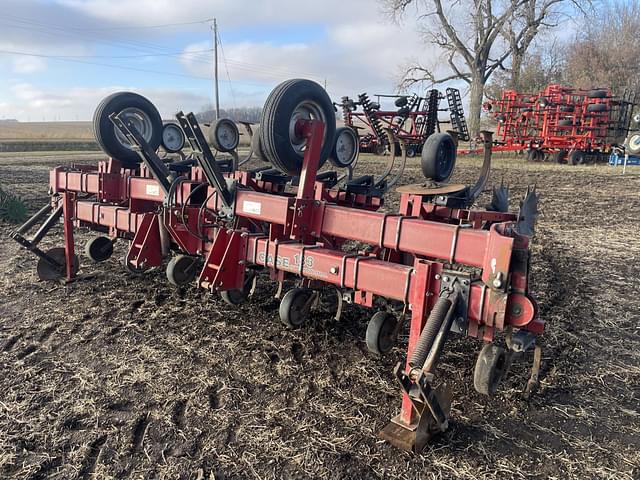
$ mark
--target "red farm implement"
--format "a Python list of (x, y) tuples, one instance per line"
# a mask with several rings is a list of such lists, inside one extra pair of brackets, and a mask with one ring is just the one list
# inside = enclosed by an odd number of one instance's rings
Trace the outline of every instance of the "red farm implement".
[[(422, 171), (430, 177), (422, 184), (402, 186), (398, 213), (380, 212), (384, 194), (394, 182), (389, 173), (354, 178), (317, 170), (328, 159), (341, 166), (353, 164), (358, 149), (335, 134), (335, 115), (331, 101), (321, 86), (306, 80), (293, 80), (277, 86), (266, 102), (259, 132), (253, 137), (254, 153), (272, 164), (247, 171), (235, 151), (239, 134), (233, 122), (219, 120), (210, 127), (210, 147), (194, 115), (178, 113), (170, 134), (160, 135), (157, 110), (142, 97), (125, 93), (106, 98), (96, 112), (95, 126), (98, 140), (110, 158), (94, 166), (57, 167), (50, 173), (51, 202), (11, 235), (16, 241), (37, 255), (40, 279), (72, 281), (80, 271), (73, 231), (83, 227), (100, 233), (84, 247), (87, 257), (98, 263), (112, 256), (114, 242), (128, 242), (125, 266), (135, 273), (164, 267), (170, 284), (194, 286), (218, 293), (232, 306), (246, 300), (259, 278), (279, 282), (280, 318), (288, 328), (300, 328), (322, 292), (337, 292), (337, 319), (345, 302), (375, 309), (366, 331), (366, 346), (376, 355), (386, 354), (397, 345), (399, 333), (408, 328), (407, 359), (393, 370), (403, 398), (400, 413), (381, 431), (381, 437), (403, 449), (419, 452), (432, 435), (447, 429), (451, 394), (437, 377), (436, 366), (452, 331), (485, 342), (477, 358), (473, 385), (481, 394), (494, 394), (514, 357), (533, 348), (534, 363), (526, 394), (536, 387), (541, 352), (538, 339), (544, 327), (528, 289), (530, 243), (537, 211), (537, 193), (528, 191), (517, 214), (508, 212), (507, 188), (495, 188), (489, 209), (471, 209), (486, 185), (491, 161), (491, 134), (485, 134), (485, 159), (477, 184), (469, 186), (446, 183), (455, 165), (455, 144), (448, 134), (440, 134), (441, 156), (422, 159)], [(64, 247), (43, 251), (37, 245), (60, 218), (64, 226)], [(194, 152), (180, 162), (162, 161), (155, 151), (161, 142), (167, 150), (179, 150), (186, 137)], [(33, 237), (27, 238), (28, 230), (43, 222)], [(284, 284), (297, 284), (282, 294)], [(347, 246), (359, 241), (359, 251)]]
[(485, 110), (489, 111), (497, 122), (496, 141), (493, 151), (526, 151), (528, 160), (541, 161), (548, 155), (558, 163), (582, 164), (590, 158), (594, 160), (602, 160), (607, 159), (613, 146), (622, 144), (629, 128), (635, 97), (627, 91), (620, 97), (614, 96), (609, 89), (583, 90), (563, 87), (559, 85), (550, 85), (538, 94), (524, 94), (511, 90), (504, 91), (500, 99), (485, 103)]
[[(449, 111), (451, 131), (456, 132), (458, 140), (469, 140), (469, 135), (459, 91), (454, 88), (447, 88), (446, 95), (449, 109), (440, 109), (440, 103), (446, 96), (434, 89), (428, 91), (424, 98), (414, 94), (409, 96), (399, 95), (375, 95), (376, 101), (372, 101), (366, 93), (360, 94), (357, 101), (345, 96), (336, 107), (341, 108), (344, 125), (356, 129), (367, 129), (360, 137), (360, 151), (378, 154), (382, 154), (389, 149), (389, 142), (386, 130), (390, 130), (398, 141), (403, 141), (406, 145), (407, 156), (412, 157), (421, 154), (424, 143), (429, 136), (440, 131), (439, 111)], [(381, 110), (382, 99), (394, 99), (395, 110)]]

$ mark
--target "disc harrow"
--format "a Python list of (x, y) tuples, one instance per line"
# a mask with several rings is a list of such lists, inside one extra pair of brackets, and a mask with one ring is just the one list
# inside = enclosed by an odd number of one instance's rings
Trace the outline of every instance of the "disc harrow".
[[(402, 159), (393, 158), (383, 176), (351, 176), (352, 164), (340, 163), (348, 172), (318, 172), (319, 167), (335, 149), (341, 135), (332, 135), (336, 115), (324, 89), (310, 80), (293, 80), (276, 87), (266, 103), (257, 140), (251, 143), (270, 164), (243, 171), (237, 150), (237, 130), (231, 122), (212, 124), (211, 143), (194, 115), (177, 113), (176, 122), (193, 151), (177, 161), (160, 157), (149, 141), (155, 134), (142, 135), (123, 98), (118, 109), (104, 109), (95, 121), (114, 126), (103, 130), (103, 142), (122, 142), (115, 150), (135, 152), (136, 158), (127, 153), (125, 163), (114, 156), (95, 165), (57, 167), (50, 172), (51, 201), (11, 235), (39, 258), (38, 273), (43, 280), (74, 281), (83, 271), (76, 253), (75, 233), (79, 228), (95, 231), (97, 236), (86, 245), (86, 255), (94, 262), (107, 262), (117, 241), (129, 245), (124, 261), (126, 268), (138, 274), (165, 267), (169, 284), (190, 285), (218, 294), (232, 306), (248, 300), (259, 282), (278, 282), (279, 315), (286, 328), (302, 328), (325, 288), (338, 293), (336, 319), (340, 319), (344, 304), (356, 304), (374, 310), (364, 339), (373, 361), (396, 348), (406, 348), (405, 360), (393, 369), (403, 401), (399, 412), (380, 433), (380, 437), (405, 450), (419, 452), (431, 437), (447, 429), (452, 397), (436, 368), (451, 334), (464, 335), (485, 343), (477, 358), (473, 383), (480, 394), (495, 394), (512, 359), (529, 349), (537, 351), (531, 377), (524, 391), (527, 396), (535, 389), (540, 365), (540, 335), (545, 327), (528, 288), (530, 245), (537, 212), (537, 193), (530, 189), (519, 212), (507, 212), (508, 189), (495, 188), (491, 209), (473, 208), (487, 183), (490, 169), (492, 136), (484, 132), (484, 163), (475, 186), (448, 183), (455, 163), (455, 140), (447, 133), (431, 136), (431, 156), (423, 154), (421, 168), (431, 176), (424, 183), (399, 187), (400, 207), (395, 213), (381, 211), (385, 194), (399, 180), (406, 157), (405, 143), (401, 141)], [(63, 245), (45, 253), (37, 245), (60, 219), (64, 227)], [(135, 100), (143, 115), (154, 118), (147, 103)], [(409, 343), (399, 342), (400, 334), (407, 331)], [(42, 222), (35, 234), (28, 239), (28, 232)], [(388, 141), (398, 141), (387, 128)]]

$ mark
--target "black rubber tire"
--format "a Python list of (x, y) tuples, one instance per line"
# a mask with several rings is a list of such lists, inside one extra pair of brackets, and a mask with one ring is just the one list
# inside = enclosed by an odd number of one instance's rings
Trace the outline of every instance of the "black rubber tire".
[(111, 157), (119, 161), (127, 168), (134, 168), (142, 161), (138, 153), (122, 144), (116, 136), (115, 126), (108, 117), (114, 113), (119, 113), (125, 109), (131, 107), (139, 109), (148, 117), (151, 125), (151, 131), (148, 138), (146, 139), (152, 150), (157, 150), (161, 143), (163, 124), (161, 117), (156, 107), (146, 98), (138, 94), (130, 92), (117, 92), (103, 99), (94, 112), (93, 123), (94, 134), (97, 142), (103, 151)]
[(625, 145), (626, 153), (634, 155), (640, 154), (640, 131), (635, 131), (637, 132), (630, 133), (626, 141), (625, 140)]
[(562, 164), (566, 164), (567, 162), (567, 151), (565, 150), (560, 150), (555, 152), (554, 152), (552, 157), (553, 163)]
[(587, 93), (587, 98), (606, 98), (607, 96), (607, 91), (603, 90), (592, 90)]
[(148, 268), (136, 267), (131, 264), (131, 263), (127, 261), (127, 254), (125, 254), (122, 259), (122, 263), (125, 269), (130, 273), (137, 276), (141, 276), (150, 269)]
[(408, 103), (408, 99), (406, 96), (402, 96), (402, 97), (397, 98), (394, 103), (396, 107), (400, 108), (405, 107)]
[(222, 291), (220, 294), (223, 301), (231, 306), (236, 306), (240, 305), (245, 302), (248, 298), (252, 288), (254, 277), (253, 271), (248, 271), (245, 275), (245, 277), (242, 289), (235, 289), (226, 291)]
[(602, 103), (597, 103), (595, 104), (589, 104), (586, 109), (587, 113), (596, 113), (603, 112), (607, 111), (607, 105)]
[(284, 296), (280, 304), (279, 311), (280, 318), (283, 324), (289, 328), (295, 329), (304, 324), (308, 317), (310, 298), (313, 293), (310, 289), (300, 288), (295, 288), (288, 291)]
[[(64, 247), (55, 247), (44, 253), (63, 265), (62, 269), (58, 270), (53, 267), (42, 258), (39, 259), (36, 267), (38, 276), (40, 280), (48, 281), (53, 280), (58, 280), (66, 276), (66, 256)], [(72, 269), (74, 276), (78, 272), (80, 263), (77, 255), (74, 255), (72, 265)]]
[(392, 350), (397, 343), (397, 326), (398, 322), (395, 316), (389, 312), (383, 311), (379, 311), (374, 314), (368, 323), (365, 337), (368, 350), (377, 355), (383, 355)]
[[(359, 139), (358, 135), (354, 129), (349, 127), (341, 127), (336, 129), (333, 147), (329, 156), (329, 160), (334, 167), (345, 168), (354, 163), (358, 157), (359, 149)], [(345, 162), (339, 159), (337, 148), (337, 143), (340, 136), (348, 136), (354, 145), (354, 154)]]
[(502, 114), (496, 115), (496, 121), (499, 123), (504, 123), (506, 120), (506, 116)]
[(550, 103), (549, 99), (546, 97), (543, 96), (538, 99), (538, 103), (542, 108), (547, 107)]
[(536, 149), (534, 154), (533, 161), (535, 162), (544, 162), (546, 157), (546, 155), (544, 151), (540, 149), (537, 150)]
[(443, 182), (449, 179), (454, 169), (456, 160), (456, 145), (454, 140), (450, 134), (446, 133), (435, 133), (428, 137), (422, 149), (421, 164), (423, 175), (427, 178), (439, 182)]
[(114, 249), (112, 240), (110, 238), (103, 236), (96, 236), (87, 242), (84, 249), (85, 255), (95, 263), (99, 263), (105, 261), (111, 257)]
[(571, 113), (575, 111), (575, 107), (572, 105), (564, 105), (559, 108), (560, 112), (567, 113)]
[(504, 377), (508, 366), (507, 354), (504, 348), (494, 344), (486, 344), (482, 349), (478, 356), (475, 366), (474, 373), (474, 387), (477, 392), (484, 395), (491, 395), (495, 394), (501, 381)]
[[(232, 120), (225, 118), (220, 118), (212, 123), (209, 128), (209, 142), (217, 151), (225, 153), (230, 152), (236, 149), (239, 143), (239, 138), (240, 134), (237, 125)], [(228, 146), (226, 147), (220, 144), (216, 135), (216, 130), (223, 126), (227, 128), (231, 128), (233, 131), (234, 139), (233, 146)]]
[(558, 126), (563, 127), (567, 127), (574, 126), (573, 119), (561, 119), (559, 120), (558, 121)]
[(253, 156), (258, 159), (265, 162), (269, 162), (262, 148), (260, 137), (260, 126), (255, 127), (251, 141), (251, 151), (253, 152)]
[(169, 262), (166, 269), (166, 275), (169, 282), (170, 283), (175, 286), (184, 286), (194, 281), (198, 273), (196, 259), (192, 257), (184, 255), (175, 255)]
[(585, 163), (586, 161), (586, 156), (584, 152), (580, 150), (573, 150), (569, 153), (568, 158), (568, 162), (572, 165), (581, 165)]
[(312, 81), (304, 79), (292, 79), (284, 82), (277, 86), (270, 94), (263, 108), (260, 125), (260, 139), (263, 150), (266, 156), (276, 168), (289, 175), (298, 175), (301, 171), (303, 160), (303, 154), (295, 150), (290, 140), (290, 122), (296, 108), (301, 102), (312, 102), (325, 119), (325, 129), (318, 167), (319, 168), (325, 163), (333, 147), (333, 141), (336, 129), (335, 113), (332, 102), (326, 91), (318, 84)]
[(416, 156), (417, 152), (417, 147), (413, 145), (408, 145), (406, 148), (406, 154), (407, 158), (412, 158)]
[(386, 145), (380, 143), (376, 144), (375, 144), (372, 150), (373, 155), (382, 156), (386, 153), (387, 149), (386, 150)]

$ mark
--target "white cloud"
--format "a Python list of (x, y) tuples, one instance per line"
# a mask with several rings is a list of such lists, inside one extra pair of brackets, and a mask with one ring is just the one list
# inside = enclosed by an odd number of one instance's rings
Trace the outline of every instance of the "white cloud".
[(207, 97), (194, 93), (169, 89), (137, 89), (124, 86), (109, 86), (98, 88), (74, 88), (66, 90), (48, 89), (40, 89), (29, 83), (17, 83), (10, 86), (11, 98), (0, 103), (0, 118), (17, 118), (24, 121), (29, 119), (64, 120), (85, 120), (91, 118), (96, 107), (103, 98), (117, 91), (133, 91), (144, 95), (155, 104), (164, 118), (171, 118), (178, 110), (197, 111), (209, 101)]
[(13, 72), (16, 74), (30, 74), (44, 71), (47, 67), (47, 63), (44, 58), (27, 56), (16, 56), (13, 60)]

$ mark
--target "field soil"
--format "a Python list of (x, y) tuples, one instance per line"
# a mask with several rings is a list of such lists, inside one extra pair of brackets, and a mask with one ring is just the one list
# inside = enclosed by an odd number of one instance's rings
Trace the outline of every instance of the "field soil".
[[(289, 331), (280, 323), (274, 286), (262, 278), (251, 301), (234, 309), (217, 297), (195, 288), (172, 288), (161, 269), (139, 277), (125, 271), (119, 262), (127, 246), (120, 242), (112, 259), (97, 265), (82, 257), (81, 280), (68, 285), (38, 281), (35, 271), (36, 259), (7, 237), (11, 226), (0, 228), (0, 477), (21, 479), (156, 478), (174, 479), (295, 478), (365, 479), (376, 478), (490, 478), (589, 478), (640, 479), (640, 221), (640, 170), (632, 168), (627, 175), (606, 166), (570, 166), (526, 163), (521, 159), (497, 157), (490, 182), (509, 184), (513, 209), (533, 183), (542, 198), (533, 248), (533, 291), (546, 324), (540, 390), (527, 402), (521, 397), (530, 369), (530, 355), (516, 365), (496, 396), (488, 399), (473, 389), (473, 367), (481, 342), (457, 337), (448, 343), (436, 377), (452, 387), (454, 396), (449, 430), (430, 444), (421, 455), (407, 454), (377, 439), (377, 432), (400, 410), (400, 395), (391, 373), (396, 362), (405, 360), (406, 331), (398, 348), (382, 359), (368, 354), (363, 338), (370, 312), (350, 305), (338, 323), (329, 309), (317, 310), (304, 328)], [(48, 169), (79, 158), (32, 157), (20, 159), (1, 157), (0, 184), (25, 198), (33, 211), (47, 201)], [(453, 181), (472, 184), (479, 173), (480, 159), (462, 157)], [(358, 172), (382, 171), (384, 160), (363, 155)], [(60, 227), (42, 242), (46, 248), (63, 245)], [(406, 170), (403, 183), (419, 182), (421, 178), (416, 162)], [(91, 233), (78, 232), (78, 251)], [(390, 194), (386, 208), (393, 210), (398, 196)], [(489, 203), (489, 193), (484, 193), (479, 205)]]

